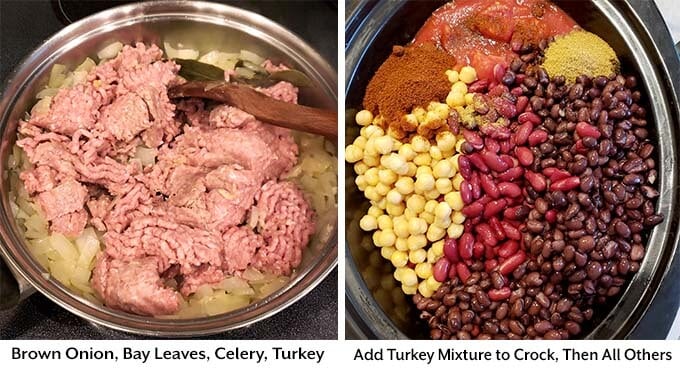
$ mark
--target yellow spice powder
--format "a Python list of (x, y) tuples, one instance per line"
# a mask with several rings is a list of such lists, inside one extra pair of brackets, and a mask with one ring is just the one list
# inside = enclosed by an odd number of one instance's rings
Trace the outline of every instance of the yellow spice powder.
[(568, 83), (574, 83), (577, 77), (582, 74), (593, 77), (602, 75), (606, 76), (619, 71), (620, 63), (615, 52), (603, 39), (592, 33), (582, 30), (577, 30), (555, 39), (548, 47), (545, 52), (545, 58), (542, 65), (551, 77), (563, 75)]

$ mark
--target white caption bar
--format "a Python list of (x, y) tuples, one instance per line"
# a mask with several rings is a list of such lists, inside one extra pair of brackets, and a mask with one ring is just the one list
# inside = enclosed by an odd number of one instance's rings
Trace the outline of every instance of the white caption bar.
[(327, 371), (348, 373), (363, 372), (375, 369), (392, 373), (410, 373), (433, 369), (459, 373), (476, 373), (502, 369), (503, 374), (543, 371), (550, 373), (573, 373), (577, 370), (606, 373), (614, 371), (618, 373), (675, 372), (680, 362), (680, 341), (574, 341), (568, 342), (514, 341), (477, 342), (383, 341), (134, 341), (1, 341), (0, 346), (0, 365), (5, 373), (13, 369), (25, 372), (63, 372), (77, 368), (95, 370), (97, 374), (121, 373), (121, 369), (131, 373), (163, 370), (170, 373), (191, 373), (200, 367), (201, 373), (223, 373), (227, 370), (247, 370), (246, 374), (257, 373), (269, 373), (273, 370), (300, 373)]

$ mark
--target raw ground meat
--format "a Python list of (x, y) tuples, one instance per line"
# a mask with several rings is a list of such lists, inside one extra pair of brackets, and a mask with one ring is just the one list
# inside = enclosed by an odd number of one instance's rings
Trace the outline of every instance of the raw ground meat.
[[(238, 275), (249, 266), (270, 273), (288, 275), (300, 263), (302, 252), (314, 230), (314, 213), (298, 187), (278, 179), (297, 162), (298, 150), (290, 131), (262, 123), (246, 112), (226, 105), (212, 106), (194, 98), (174, 103), (168, 99), (167, 88), (184, 81), (176, 75), (179, 67), (173, 62), (162, 60), (162, 52), (157, 46), (125, 46), (117, 57), (98, 66), (89, 74), (87, 83), (62, 90), (55, 96), (48, 111), (20, 124), (19, 133), (24, 137), (17, 142), (35, 167), (22, 173), (21, 179), (50, 222), (52, 230), (75, 238), (88, 223), (104, 233), (105, 250), (97, 258), (91, 282), (94, 289), (109, 307), (144, 315), (172, 314), (179, 310), (181, 295), (188, 296), (202, 285), (217, 283), (227, 276)], [(297, 102), (297, 88), (287, 81), (258, 90), (278, 100)], [(139, 146), (156, 149), (156, 163), (144, 167), (134, 156)], [(170, 277), (178, 281), (177, 290), (164, 285)], [(269, 64), (266, 69), (279, 70), (286, 67)]]

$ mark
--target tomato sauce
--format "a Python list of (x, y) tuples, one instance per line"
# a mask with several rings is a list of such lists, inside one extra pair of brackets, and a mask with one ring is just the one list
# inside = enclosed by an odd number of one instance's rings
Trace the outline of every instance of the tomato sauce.
[(493, 80), (493, 70), (496, 63), (507, 67), (524, 43), (534, 44), (549, 37), (565, 34), (578, 26), (568, 15), (555, 5), (545, 0), (453, 0), (435, 11), (418, 32), (414, 39), (414, 44), (422, 44), (430, 42), (454, 55), (457, 59), (456, 69), (469, 64), (475, 68), (480, 79)]

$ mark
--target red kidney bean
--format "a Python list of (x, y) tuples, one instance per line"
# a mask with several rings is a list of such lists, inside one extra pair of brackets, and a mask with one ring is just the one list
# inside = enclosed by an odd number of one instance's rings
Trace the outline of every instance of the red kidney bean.
[(515, 254), (519, 249), (519, 242), (517, 242), (513, 240), (509, 240), (504, 243), (498, 249), (498, 256), (507, 258)]
[(474, 82), (468, 86), (468, 92), (475, 93), (483, 92), (488, 88), (489, 84), (488, 80), (484, 79), (482, 79)]
[(490, 272), (495, 268), (497, 267), (498, 263), (499, 262), (495, 259), (489, 259), (484, 262), (485, 270), (486, 272)]
[(507, 238), (509, 239), (518, 241), (521, 240), (521, 235), (520, 231), (507, 221), (501, 221), (500, 224), (502, 227)]
[(469, 277), (470, 277), (471, 273), (466, 264), (461, 262), (461, 263), (456, 264), (455, 268), (458, 277), (463, 283), (466, 282)]
[(475, 242), (474, 246), (473, 247), (473, 254), (474, 258), (479, 259), (480, 259), (483, 257), (485, 250), (485, 245), (480, 242)]
[(499, 272), (504, 275), (507, 275), (511, 273), (521, 265), (526, 259), (526, 255), (523, 251), (519, 251), (504, 261), (499, 265)]
[(473, 199), (479, 199), (481, 196), (481, 187), (480, 185), (479, 174), (475, 171), (470, 179), (470, 183), (472, 194)]
[(454, 264), (452, 263), (449, 268), (448, 275), (448, 279), (454, 279), (457, 277), (457, 273), (456, 264)]
[(469, 130), (464, 128), (462, 132), (464, 138), (466, 142), (470, 143), (473, 147), (474, 148), (478, 150), (483, 148), (484, 142), (480, 135), (477, 132)]
[(583, 143), (583, 142), (580, 138), (574, 145), (574, 152), (580, 154), (586, 154), (589, 150)]
[(497, 177), (497, 179), (498, 179), (505, 182), (510, 182), (515, 180), (522, 176), (524, 174), (524, 170), (523, 168), (518, 166), (519, 167), (514, 167), (509, 169), (504, 172), (500, 173)]
[(480, 177), (480, 184), (485, 193), (494, 199), (498, 199), (500, 196), (499, 188), (493, 181), (490, 175), (486, 174), (482, 174)]
[(599, 139), (601, 135), (600, 131), (594, 126), (591, 125), (585, 122), (580, 122), (576, 124), (575, 132), (582, 138), (587, 137), (592, 137), (596, 139)]
[(516, 167), (518, 164), (517, 160), (515, 158), (508, 154), (501, 154), (500, 156), (504, 163), (510, 167)]
[(472, 171), (469, 159), (465, 155), (461, 155), (458, 160), (458, 164), (459, 170), (464, 179), (469, 179), (471, 176)]
[(546, 188), (546, 182), (544, 178), (541, 174), (535, 173), (528, 170), (526, 170), (524, 176), (525, 174), (525, 178), (536, 192), (541, 192), (545, 190)]
[(526, 96), (519, 96), (515, 105), (517, 109), (517, 112), (520, 113), (524, 112), (526, 108), (529, 101), (529, 98)]
[(555, 168), (554, 172), (552, 172), (549, 176), (545, 174), (545, 171), (543, 174), (549, 177), (552, 183), (562, 180), (566, 178), (571, 177), (571, 174), (566, 171), (559, 169)]
[(519, 147), (515, 149), (515, 153), (518, 160), (520, 164), (524, 166), (528, 166), (532, 164), (534, 160), (534, 155), (532, 151), (528, 148), (524, 147)]
[(501, 158), (496, 154), (489, 151), (482, 151), (481, 156), (487, 166), (492, 170), (499, 172), (503, 172), (507, 170), (509, 166), (505, 164)]
[(500, 142), (500, 152), (504, 154), (505, 154), (509, 153), (511, 149), (515, 148), (515, 146), (513, 138), (512, 137), (507, 139)]
[(523, 122), (518, 128), (515, 134), (515, 141), (517, 145), (524, 145), (528, 140), (529, 135), (530, 135), (533, 130), (533, 124), (530, 122)]
[(542, 143), (546, 142), (548, 139), (548, 134), (546, 131), (542, 130), (534, 130), (528, 137), (528, 142), (530, 146), (535, 146)]
[(527, 206), (521, 205), (522, 206), (512, 207), (505, 210), (503, 215), (505, 219), (512, 221), (519, 221), (524, 220), (527, 216), (530, 210)]
[(567, 178), (557, 181), (551, 184), (550, 189), (552, 191), (568, 191), (580, 186), (580, 181), (578, 176), (572, 176)]
[(458, 249), (458, 245), (457, 240), (453, 238), (447, 237), (444, 243), (444, 254), (447, 259), (452, 262), (456, 263), (460, 262), (460, 257)]
[(551, 223), (555, 223), (555, 222), (557, 218), (557, 214), (556, 210), (552, 209), (546, 212), (544, 216), (547, 222)]
[(474, 239), (473, 235), (470, 233), (463, 233), (458, 241), (458, 245), (459, 253), (461, 258), (466, 260), (472, 258), (473, 255)]
[(485, 218), (489, 218), (498, 214), (507, 206), (507, 203), (505, 199), (498, 199), (500, 200), (495, 200), (490, 202), (486, 204), (483, 215)]
[(450, 261), (446, 257), (442, 257), (437, 261), (433, 267), (433, 277), (439, 282), (443, 282), (447, 279), (451, 265)]
[(478, 238), (482, 243), (491, 247), (497, 246), (498, 242), (493, 233), (490, 227), (487, 223), (481, 223), (475, 226), (475, 230), (478, 234)]
[(492, 246), (487, 246), (489, 245), (485, 246), (485, 258), (494, 258), (496, 255), (494, 249), (496, 247)]
[(521, 114), (520, 114), (518, 118), (518, 122), (522, 123), (529, 122), (534, 125), (538, 125), (542, 123), (541, 119), (537, 114), (529, 112), (525, 112)]
[(461, 191), (460, 189), (462, 199), (465, 204), (469, 204), (472, 203), (472, 189), (470, 183), (466, 180), (460, 183), (462, 184), (460, 185)]
[(467, 156), (471, 164), (476, 168), (483, 173), (488, 173), (489, 169), (487, 165), (486, 165), (484, 161), (478, 153), (473, 153)]
[(506, 71), (506, 68), (504, 67), (500, 64), (495, 64), (493, 69), (493, 73), (494, 77), (497, 82), (501, 82)]
[[(522, 87), (515, 87), (511, 89), (510, 92), (513, 96), (519, 96), (523, 94), (523, 92)], [(517, 76), (516, 78), (516, 83), (517, 81)]]
[(507, 299), (511, 296), (512, 292), (510, 288), (508, 287), (504, 287), (500, 289), (493, 289), (488, 291), (488, 295), (490, 300), (493, 301), (499, 301)]
[(492, 138), (488, 137), (484, 139), (484, 143), (485, 149), (493, 153), (499, 153), (500, 150), (500, 146), (499, 142)]
[(516, 198), (522, 195), (521, 188), (516, 183), (506, 182), (502, 182), (498, 184), (498, 189), (501, 195), (506, 196), (512, 198)]
[(489, 226), (495, 238), (500, 241), (504, 240), (506, 237), (504, 230), (498, 218), (494, 216), (489, 219)]

